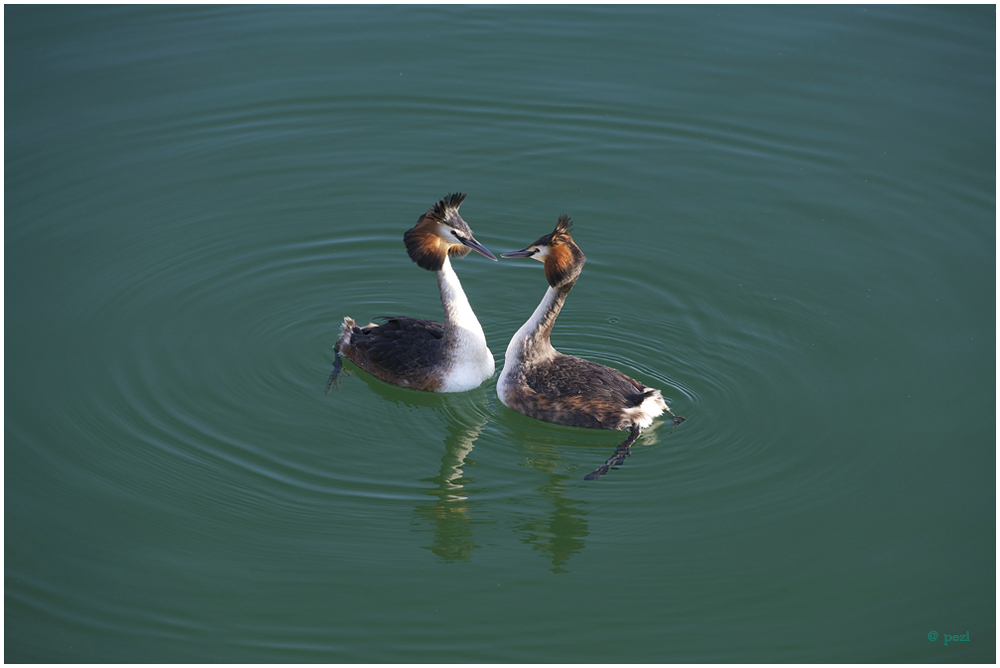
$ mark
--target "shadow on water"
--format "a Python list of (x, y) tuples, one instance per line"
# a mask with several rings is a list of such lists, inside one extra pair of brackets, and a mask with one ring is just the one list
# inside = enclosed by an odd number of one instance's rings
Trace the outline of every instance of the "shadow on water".
[[(472, 391), (458, 394), (428, 393), (400, 388), (382, 383), (346, 360), (340, 379), (345, 390), (355, 378), (380, 398), (408, 408), (430, 408), (441, 418), (447, 433), (437, 475), (419, 480), (429, 486), (423, 491), (431, 500), (416, 503), (413, 510), (414, 526), (429, 527), (418, 531), (431, 533), (431, 545), (420, 546), (446, 562), (471, 561), (474, 552), (483, 546), (476, 542), (474, 526), (496, 525), (496, 521), (485, 514), (485, 506), (476, 514), (476, 505), (511, 492), (491, 488), (468, 474), (467, 469), (478, 465), (471, 455), (491, 416), (489, 394), (495, 390), (490, 382)], [(528, 443), (521, 446), (523, 457), (519, 462), (546, 476), (544, 483), (533, 488), (530, 498), (518, 498), (518, 504), (534, 505), (542, 501), (545, 509), (533, 512), (515, 523), (513, 529), (523, 543), (542, 553), (552, 564), (551, 572), (565, 574), (570, 558), (585, 547), (584, 539), (589, 533), (583, 501), (571, 499), (566, 493), (580, 484), (579, 475), (567, 472), (557, 444)]]

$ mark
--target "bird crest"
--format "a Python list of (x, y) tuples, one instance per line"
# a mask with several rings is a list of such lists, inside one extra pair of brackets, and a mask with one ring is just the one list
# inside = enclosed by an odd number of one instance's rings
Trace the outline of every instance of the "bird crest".
[(563, 234), (568, 234), (573, 225), (572, 221), (567, 214), (562, 214), (559, 218), (556, 226), (553, 232), (553, 236)]
[(448, 195), (435, 204), (432, 209), (427, 212), (425, 216), (432, 219), (446, 224), (453, 225), (456, 217), (461, 220), (458, 214), (458, 210), (467, 195), (462, 193), (454, 193)]

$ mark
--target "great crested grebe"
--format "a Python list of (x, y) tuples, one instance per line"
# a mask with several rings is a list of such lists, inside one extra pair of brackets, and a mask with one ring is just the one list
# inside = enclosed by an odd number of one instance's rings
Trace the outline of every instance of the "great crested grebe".
[(548, 422), (592, 428), (630, 431), (628, 438), (620, 444), (614, 456), (584, 479), (597, 479), (611, 468), (621, 464), (643, 429), (651, 425), (654, 419), (665, 411), (672, 415), (675, 426), (686, 418), (673, 415), (658, 389), (648, 387), (615, 369), (590, 361), (558, 352), (550, 343), (551, 330), (568, 294), (580, 275), (586, 258), (570, 236), (571, 220), (563, 214), (559, 219), (553, 232), (540, 238), (523, 249), (500, 254), (505, 258), (529, 257), (542, 261), (549, 286), (540, 304), (512, 338), (507, 348), (505, 363), (497, 384), (497, 394), (502, 403), (514, 411)]
[(326, 392), (336, 381), (342, 365), (341, 355), (380, 380), (403, 387), (432, 392), (460, 392), (476, 388), (494, 373), (495, 363), (481, 326), (451, 265), (450, 257), (464, 257), (471, 249), (496, 262), (496, 257), (473, 237), (472, 231), (459, 214), (459, 208), (467, 195), (456, 193), (447, 196), (419, 218), (416, 224), (403, 235), (407, 253), (419, 267), (436, 273), (445, 317), (445, 323), (406, 317), (376, 318), (385, 321), (380, 326), (372, 323), (360, 328), (352, 318), (345, 317), (335, 349), (334, 369), (327, 384)]

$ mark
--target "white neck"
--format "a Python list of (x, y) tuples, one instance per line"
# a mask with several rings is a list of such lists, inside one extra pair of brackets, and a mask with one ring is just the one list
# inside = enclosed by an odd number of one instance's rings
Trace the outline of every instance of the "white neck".
[(450, 264), (450, 257), (446, 256), (441, 269), (436, 272), (446, 323), (450, 326), (476, 331), (482, 335), (482, 330), (477, 318), (468, 300), (457, 275)]
[(463, 391), (476, 387), (493, 374), (495, 367), (493, 357), (487, 346), (484, 332), (466, 296), (459, 280), (450, 263), (450, 258), (446, 256), (441, 269), (436, 271), (445, 319), (445, 333), (444, 342), (447, 352), (449, 370), (444, 381), (442, 391)]

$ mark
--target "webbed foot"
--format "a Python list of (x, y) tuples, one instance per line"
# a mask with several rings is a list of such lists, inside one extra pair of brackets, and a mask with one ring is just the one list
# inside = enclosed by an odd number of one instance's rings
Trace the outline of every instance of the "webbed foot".
[(330, 393), (332, 387), (336, 385), (339, 391), (340, 382), (338, 377), (342, 369), (342, 362), (339, 353), (337, 353), (333, 365), (333, 370), (327, 382), (325, 391), (326, 396)]
[(641, 432), (641, 428), (635, 425), (631, 427), (629, 436), (624, 442), (617, 447), (615, 454), (611, 457), (602, 465), (584, 477), (584, 480), (595, 480), (606, 474), (610, 469), (618, 469), (624, 462), (626, 457), (631, 456), (630, 446), (636, 441)]

